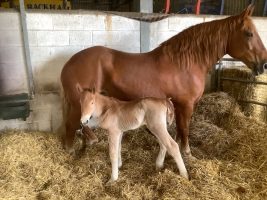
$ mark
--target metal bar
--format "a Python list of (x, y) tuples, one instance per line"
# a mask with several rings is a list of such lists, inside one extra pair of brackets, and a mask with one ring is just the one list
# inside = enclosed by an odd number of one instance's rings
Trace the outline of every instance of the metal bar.
[(26, 17), (24, 4), (24, 0), (19, 0), (20, 6), (20, 16), (21, 21), (23, 38), (24, 46), (24, 52), (26, 61), (25, 65), (26, 64), (27, 77), (29, 92), (31, 100), (34, 96), (34, 88), (33, 75), (31, 61), (29, 45), (27, 28)]
[[(238, 61), (239, 63), (239, 60), (237, 60), (233, 58), (222, 58), (221, 61)], [(241, 62), (242, 61), (240, 61), (240, 62)]]
[(198, 15), (200, 14), (201, 2), (201, 0), (197, 0), (196, 5), (196, 7), (195, 14)]
[(266, 16), (267, 12), (267, 0), (265, 0), (264, 8), (263, 12), (263, 16)]
[(3, 105), (14, 103), (26, 103), (30, 101), (27, 99), (25, 100), (10, 100), (0, 101), (0, 106)]
[(255, 4), (255, 0), (250, 0), (249, 3), (250, 4), (256, 5)]
[(166, 0), (165, 5), (165, 14), (168, 14), (170, 10), (170, 0)]
[(222, 62), (223, 61), (219, 60), (219, 66), (217, 76), (217, 80), (218, 80), (217, 84), (216, 88), (217, 86), (217, 91), (221, 91), (221, 74), (222, 66)]
[(223, 15), (224, 7), (224, 0), (221, 0), (220, 14), (221, 15)]
[(257, 81), (252, 81), (241, 79), (232, 78), (228, 77), (223, 77), (219, 78), (222, 80), (226, 80), (235, 82), (239, 82), (251, 84), (256, 84), (267, 85), (267, 82)]
[(266, 103), (262, 103), (257, 101), (247, 100), (238, 100), (238, 102), (247, 103), (255, 104), (263, 106), (266, 106), (267, 108), (267, 104)]

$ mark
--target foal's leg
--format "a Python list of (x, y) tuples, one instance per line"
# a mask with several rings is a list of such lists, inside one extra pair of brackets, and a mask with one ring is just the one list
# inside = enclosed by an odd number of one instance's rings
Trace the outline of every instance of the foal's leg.
[(181, 148), (184, 155), (189, 158), (193, 158), (193, 155), (192, 157), (191, 152), (189, 144), (189, 137), (188, 139), (189, 133), (189, 126), (191, 118), (193, 111), (193, 105), (189, 104), (187, 105), (182, 105), (184, 106), (176, 105), (175, 104), (176, 122), (176, 127), (177, 131), (176, 142), (178, 138), (179, 135), (181, 138)]
[(160, 150), (158, 156), (156, 160), (156, 168), (158, 169), (162, 169), (164, 164), (164, 161), (167, 149), (166, 148), (163, 144), (162, 144), (160, 139), (158, 139), (159, 144), (160, 146)]
[(181, 155), (178, 144), (175, 142), (169, 134), (166, 128), (158, 127), (160, 128), (151, 130), (160, 141), (166, 148), (168, 152), (174, 159), (176, 163), (179, 170), (181, 176), (187, 179), (189, 179), (188, 173), (187, 171)]
[(121, 131), (110, 131), (109, 134), (109, 152), (112, 168), (112, 172), (111, 177), (107, 184), (109, 184), (117, 180), (118, 178), (118, 177), (119, 157), (120, 151), (119, 153), (120, 140), (122, 133)]

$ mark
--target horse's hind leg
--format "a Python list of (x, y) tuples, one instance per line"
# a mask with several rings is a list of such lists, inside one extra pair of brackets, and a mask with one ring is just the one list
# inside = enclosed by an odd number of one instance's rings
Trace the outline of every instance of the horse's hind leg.
[(79, 129), (80, 113), (79, 108), (76, 109), (74, 106), (71, 106), (67, 117), (66, 126), (66, 132), (64, 140), (64, 146), (67, 152), (70, 153), (74, 153), (74, 149), (73, 147), (76, 130)]
[(167, 149), (166, 148), (161, 142), (159, 138), (158, 141), (160, 146), (160, 150), (158, 156), (156, 160), (156, 168), (159, 169), (163, 168), (164, 162), (165, 157)]
[(175, 142), (169, 134), (166, 128), (158, 128), (160, 129), (155, 129), (151, 130), (160, 141), (166, 148), (168, 153), (173, 157), (176, 163), (179, 170), (181, 176), (187, 179), (189, 179), (188, 173), (187, 171), (181, 155), (178, 144)]

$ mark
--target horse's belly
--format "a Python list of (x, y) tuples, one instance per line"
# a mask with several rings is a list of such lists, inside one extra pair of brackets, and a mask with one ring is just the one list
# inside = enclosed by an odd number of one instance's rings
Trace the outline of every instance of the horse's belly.
[(140, 113), (140, 115), (138, 116), (131, 116), (130, 112), (128, 116), (123, 116), (125, 117), (121, 118), (120, 123), (120, 129), (123, 131), (134, 130), (140, 127), (145, 124), (144, 117), (144, 113)]

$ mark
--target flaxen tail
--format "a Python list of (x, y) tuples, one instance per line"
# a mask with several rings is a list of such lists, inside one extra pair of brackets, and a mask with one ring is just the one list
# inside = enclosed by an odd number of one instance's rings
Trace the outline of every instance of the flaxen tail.
[(167, 113), (167, 122), (170, 126), (173, 122), (174, 118), (175, 115), (174, 112), (174, 106), (170, 98), (168, 98), (166, 99)]

